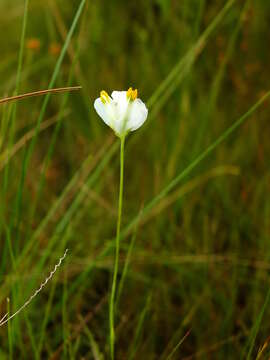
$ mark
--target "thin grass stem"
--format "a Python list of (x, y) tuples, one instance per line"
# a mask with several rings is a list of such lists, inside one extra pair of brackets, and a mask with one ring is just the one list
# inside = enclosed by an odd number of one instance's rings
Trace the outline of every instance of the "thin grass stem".
[(120, 152), (120, 179), (119, 190), (118, 211), (117, 230), (116, 234), (115, 245), (115, 260), (113, 277), (111, 294), (109, 306), (109, 311), (110, 333), (110, 345), (111, 359), (113, 360), (114, 358), (115, 333), (114, 328), (114, 311), (115, 303), (114, 305), (115, 300), (118, 270), (119, 262), (120, 237), (121, 225), (122, 212), (123, 192), (124, 168), (124, 155), (125, 135), (119, 140), (121, 141)]

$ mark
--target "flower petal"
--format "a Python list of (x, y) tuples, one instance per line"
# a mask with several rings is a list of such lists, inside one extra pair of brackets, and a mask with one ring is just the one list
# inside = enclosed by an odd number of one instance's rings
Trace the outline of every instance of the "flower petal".
[(135, 99), (137, 100), (134, 100), (130, 107), (128, 118), (127, 127), (127, 129), (133, 131), (137, 129), (142, 126), (146, 119), (148, 114), (148, 110), (145, 105), (140, 99)]
[(100, 98), (97, 98), (94, 103), (94, 107), (95, 109), (98, 114), (102, 119), (108, 126), (112, 127), (112, 117), (109, 110), (108, 105), (103, 103)]
[(118, 101), (122, 101), (127, 99), (127, 91), (113, 91), (111, 95), (112, 99), (118, 102)]
[(130, 100), (127, 98), (127, 92), (125, 91), (113, 91), (111, 95), (112, 99), (116, 106), (117, 117), (117, 121), (122, 123), (127, 115), (127, 112)]

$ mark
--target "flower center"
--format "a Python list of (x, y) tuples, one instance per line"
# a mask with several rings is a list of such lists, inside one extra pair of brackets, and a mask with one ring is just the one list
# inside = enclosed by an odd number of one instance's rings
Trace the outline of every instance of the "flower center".
[(126, 96), (127, 94), (127, 98), (130, 100), (134, 100), (133, 101), (137, 98), (138, 94), (138, 93), (137, 89), (135, 89), (133, 90), (131, 86), (127, 91)]
[(103, 90), (100, 92), (100, 98), (104, 105), (105, 104), (110, 102), (110, 98), (107, 92)]

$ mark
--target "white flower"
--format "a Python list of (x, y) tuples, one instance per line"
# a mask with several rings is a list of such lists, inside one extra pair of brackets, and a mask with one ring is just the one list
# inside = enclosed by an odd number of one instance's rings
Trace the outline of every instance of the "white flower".
[(145, 105), (141, 100), (137, 98), (137, 89), (135, 90), (129, 87), (128, 91), (113, 91), (110, 97), (104, 89), (100, 94), (100, 97), (96, 99), (94, 103), (94, 107), (98, 114), (102, 119), (105, 123), (113, 129), (117, 136), (122, 137), (126, 135), (129, 131), (133, 131), (137, 129), (142, 126), (146, 119), (148, 114), (148, 110)]

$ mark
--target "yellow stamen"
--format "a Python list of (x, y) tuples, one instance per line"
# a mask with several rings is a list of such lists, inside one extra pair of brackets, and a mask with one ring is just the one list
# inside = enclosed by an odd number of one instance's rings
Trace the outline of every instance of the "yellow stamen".
[(137, 89), (133, 90), (131, 86), (127, 91), (127, 95), (126, 93), (128, 99), (130, 99), (134, 101), (137, 97), (138, 96), (138, 92)]
[(100, 92), (100, 97), (102, 102), (105, 104), (110, 102), (110, 98), (107, 92), (103, 90)]
[(131, 86), (127, 91), (126, 95), (128, 99), (131, 99), (133, 90), (132, 90)]
[(138, 94), (138, 90), (136, 88), (134, 91), (133, 89), (132, 96), (132, 100), (135, 100), (137, 98)]

